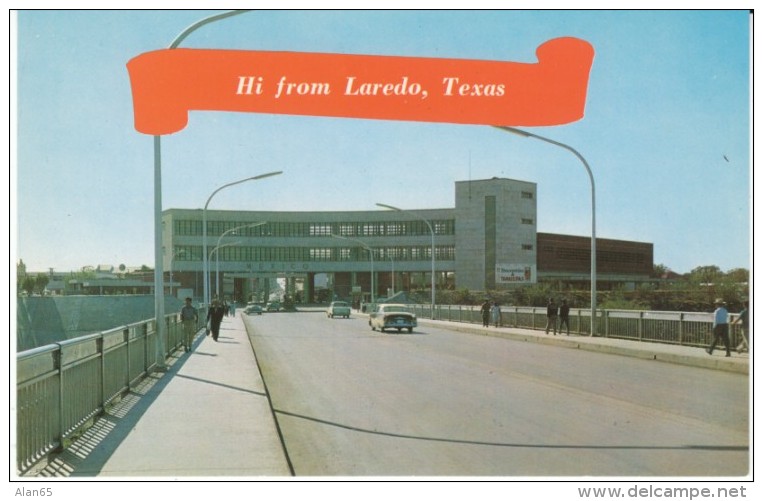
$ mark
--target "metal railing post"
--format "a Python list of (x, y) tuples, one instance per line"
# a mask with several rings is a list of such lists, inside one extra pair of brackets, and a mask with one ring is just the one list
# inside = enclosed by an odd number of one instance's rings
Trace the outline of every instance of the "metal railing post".
[(128, 390), (132, 388), (131, 383), (131, 367), (132, 365), (131, 360), (130, 331), (129, 327), (123, 331), (123, 341), (125, 344), (125, 350), (126, 372), (126, 380), (124, 384), (128, 389)]
[(683, 341), (684, 335), (683, 337), (684, 329), (684, 313), (680, 311), (679, 316), (679, 320), (678, 337), (679, 345), (683, 345)]
[(59, 446), (56, 448), (59, 450), (63, 449), (64, 443), (64, 377), (62, 364), (63, 360), (61, 343), (55, 343), (57, 346), (57, 350), (55, 356), (55, 364), (57, 369), (59, 382), (58, 389), (58, 431), (57, 429)]
[(104, 346), (103, 332), (100, 336), (96, 341), (97, 351), (99, 355), (100, 359), (100, 384), (98, 400), (101, 407), (105, 412), (106, 406), (105, 397), (106, 379), (106, 366)]

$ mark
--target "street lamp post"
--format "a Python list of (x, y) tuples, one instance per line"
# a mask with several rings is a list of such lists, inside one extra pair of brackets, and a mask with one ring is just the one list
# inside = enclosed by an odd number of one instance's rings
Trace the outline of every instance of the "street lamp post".
[[(164, 299), (162, 232), (162, 182), (161, 159), (161, 136), (157, 135), (153, 137), (154, 165), (154, 258), (155, 262), (154, 269), (154, 295), (155, 317), (155, 370), (162, 372), (166, 370), (164, 351), (164, 338), (166, 334)], [(191, 33), (203, 25), (222, 19), (243, 13), (248, 10), (237, 10), (220, 14), (214, 15), (197, 22), (187, 28), (173, 40), (168, 48), (175, 49)]]
[[(219, 237), (217, 242), (217, 246), (219, 247), (222, 239), (226, 234), (232, 233), (238, 230), (246, 228), (255, 227), (261, 226), (267, 224), (266, 222), (259, 222), (250, 224), (238, 226), (225, 231)], [(219, 281), (219, 255), (215, 256), (218, 261), (216, 264), (216, 281), (215, 294), (219, 297), (219, 290), (220, 286)]]
[(435, 311), (436, 293), (435, 288), (436, 284), (435, 275), (435, 240), (434, 231), (429, 221), (414, 212), (409, 211), (390, 205), (380, 203), (376, 203), (377, 206), (409, 214), (425, 222), (429, 229), (431, 234), (431, 318), (435, 319)]
[(582, 163), (586, 170), (590, 181), (591, 191), (591, 276), (591, 331), (590, 335), (594, 336), (596, 332), (596, 233), (595, 186), (594, 179), (591, 168), (585, 158), (576, 150), (570, 146), (560, 142), (516, 128), (505, 126), (495, 126), (497, 129), (522, 136), (532, 138), (552, 144), (567, 150), (574, 154)]
[(391, 255), (387, 255), (391, 262), (391, 275), (392, 295), (396, 294), (395, 293), (395, 275), (394, 260), (392, 256)]
[(334, 238), (341, 239), (355, 242), (359, 244), (364, 250), (368, 251), (371, 259), (371, 303), (374, 304), (375, 302), (375, 292), (374, 269), (374, 250), (364, 242), (360, 240), (334, 234), (330, 234)]
[[(216, 262), (216, 276), (219, 277), (219, 255), (218, 250), (227, 247), (240, 245), (242, 241), (236, 241), (236, 242), (225, 244), (220, 245), (219, 243), (210, 253), (210, 258), (214, 253)], [(216, 284), (215, 295), (219, 301), (220, 298), (219, 293), (219, 279)]]
[(210, 293), (209, 274), (207, 254), (207, 208), (212, 199), (217, 193), (226, 188), (246, 182), (282, 174), (282, 171), (276, 171), (243, 179), (226, 184), (218, 188), (210, 195), (205, 204), (203, 211), (203, 233), (202, 237), (203, 241), (203, 254), (204, 260), (203, 264), (204, 276), (204, 300), (207, 305), (210, 301)]

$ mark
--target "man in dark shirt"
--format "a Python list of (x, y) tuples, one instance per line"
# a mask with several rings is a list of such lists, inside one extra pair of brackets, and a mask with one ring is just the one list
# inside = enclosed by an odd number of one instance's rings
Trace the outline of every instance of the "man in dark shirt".
[(489, 301), (485, 300), (481, 307), (482, 323), (483, 327), (489, 327), (490, 314), (491, 306)]
[(566, 333), (569, 337), (569, 311), (570, 309), (566, 299), (563, 299), (561, 305), (559, 309), (559, 319), (560, 317), (559, 327), (560, 333), (563, 326), (566, 326)]
[(210, 324), (211, 333), (214, 341), (218, 341), (220, 326), (223, 318), (225, 314), (225, 309), (221, 303), (216, 299), (214, 299), (210, 308), (207, 315), (207, 320)]
[(557, 318), (558, 310), (557, 306), (551, 297), (548, 302), (547, 309), (547, 324), (545, 329), (545, 333), (548, 334), (550, 329), (553, 328), (554, 335), (558, 334), (557, 333)]

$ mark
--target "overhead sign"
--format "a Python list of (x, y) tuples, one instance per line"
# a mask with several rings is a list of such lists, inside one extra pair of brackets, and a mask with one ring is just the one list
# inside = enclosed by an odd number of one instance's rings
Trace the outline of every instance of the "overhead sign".
[(143, 53), (127, 63), (132, 87), (135, 127), (141, 134), (164, 135), (180, 131), (188, 124), (188, 111), (223, 111), (489, 125), (518, 126), (550, 126), (572, 122), (583, 118), (589, 76), (594, 54), (592, 46), (584, 40), (567, 37), (550, 40), (537, 48), (537, 63), (388, 56), (204, 49), (166, 49)]

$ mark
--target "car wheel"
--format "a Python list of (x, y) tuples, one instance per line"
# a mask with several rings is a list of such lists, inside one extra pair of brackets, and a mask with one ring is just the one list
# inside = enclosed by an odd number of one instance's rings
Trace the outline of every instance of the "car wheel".
[(413, 332), (413, 328), (412, 327), (407, 329), (408, 331), (408, 333), (412, 333)]
[(401, 332), (401, 328), (397, 328), (397, 332), (400, 333)]
[(380, 330), (383, 334), (385, 332), (385, 328), (383, 326), (382, 328), (381, 326)]

